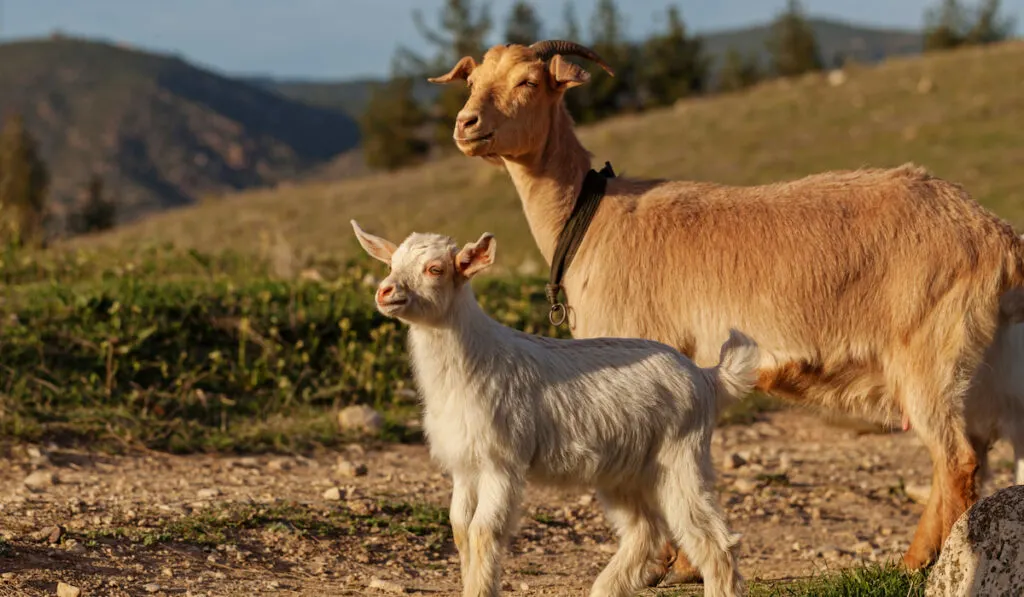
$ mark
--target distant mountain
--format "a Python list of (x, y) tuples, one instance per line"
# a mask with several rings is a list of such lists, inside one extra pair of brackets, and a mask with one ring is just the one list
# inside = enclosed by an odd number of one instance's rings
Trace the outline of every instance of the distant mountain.
[(274, 184), (305, 172), (358, 145), (359, 133), (355, 120), (341, 112), (298, 102), (266, 89), (204, 70), (173, 56), (159, 55), (101, 42), (59, 37), (0, 44), (0, 113), (21, 112), (52, 174), (51, 195), (57, 213), (74, 201), (93, 171), (102, 175), (120, 205), (119, 221), (128, 221), (154, 211), (196, 202), (205, 194)]
[[(816, 36), (824, 63), (830, 68), (839, 55), (866, 63), (875, 63), (887, 57), (921, 53), (923, 45), (923, 36), (920, 32), (857, 25), (813, 17), (809, 22)], [(356, 118), (362, 114), (375, 85), (381, 84), (381, 80), (367, 79), (336, 81), (287, 80), (255, 77), (246, 80), (292, 98), (313, 105), (341, 110)], [(715, 70), (729, 49), (733, 48), (746, 55), (754, 54), (767, 61), (766, 41), (770, 33), (770, 24), (753, 27), (712, 32), (703, 35), (707, 53)], [(422, 100), (429, 101), (435, 97), (439, 87), (419, 79), (413, 92)]]

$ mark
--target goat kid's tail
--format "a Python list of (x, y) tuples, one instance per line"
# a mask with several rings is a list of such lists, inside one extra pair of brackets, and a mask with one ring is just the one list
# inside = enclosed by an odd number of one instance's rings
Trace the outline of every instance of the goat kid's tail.
[(760, 356), (758, 345), (749, 337), (735, 329), (730, 329), (729, 336), (721, 348), (719, 364), (712, 369), (712, 375), (716, 384), (717, 398), (717, 408), (719, 414), (729, 405), (740, 400), (753, 391), (757, 379)]

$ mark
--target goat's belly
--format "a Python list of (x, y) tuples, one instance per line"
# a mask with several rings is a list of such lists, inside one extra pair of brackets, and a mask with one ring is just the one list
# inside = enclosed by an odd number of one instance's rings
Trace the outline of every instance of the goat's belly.
[(648, 468), (654, 464), (648, 457), (652, 450), (643, 446), (618, 446), (606, 444), (599, 448), (562, 451), (545, 454), (535, 459), (530, 471), (530, 479), (540, 484), (564, 488), (602, 487), (638, 483), (647, 475)]

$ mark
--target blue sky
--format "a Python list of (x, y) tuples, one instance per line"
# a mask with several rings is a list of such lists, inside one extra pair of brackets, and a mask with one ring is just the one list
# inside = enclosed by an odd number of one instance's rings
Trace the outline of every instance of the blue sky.
[[(411, 20), (411, 9), (418, 5), (432, 25), (443, 0), (0, 0), (0, 40), (47, 35), (56, 28), (68, 33), (132, 43), (139, 46), (174, 53), (221, 72), (307, 78), (346, 78), (386, 75), (393, 51), (400, 43), (415, 49), (426, 49)], [(836, 17), (859, 23), (917, 29), (922, 23), (924, 9), (939, 0), (804, 0), (804, 8), (813, 15)], [(785, 4), (785, 0), (677, 0), (691, 29), (706, 31), (764, 22)], [(626, 29), (631, 37), (640, 38), (659, 26), (659, 18), (671, 0), (619, 0), (619, 6), (627, 15)], [(546, 24), (553, 28), (560, 27), (564, 0), (533, 0)], [(1018, 32), (1024, 19), (1024, 0), (1003, 0), (1004, 12), (1018, 16)], [(581, 23), (585, 26), (596, 0), (572, 0)], [(491, 0), (493, 17), (500, 24), (514, 0)]]

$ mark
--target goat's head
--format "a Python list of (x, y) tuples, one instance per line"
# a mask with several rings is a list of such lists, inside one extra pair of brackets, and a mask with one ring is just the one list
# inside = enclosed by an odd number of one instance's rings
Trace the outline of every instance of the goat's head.
[(526, 46), (516, 44), (498, 45), (488, 49), (480, 65), (470, 56), (464, 56), (447, 74), (427, 80), (443, 84), (465, 79), (471, 95), (457, 116), (453, 134), (456, 145), (466, 155), (493, 158), (499, 156), (512, 158), (529, 154), (539, 149), (547, 139), (555, 109), (562, 109), (560, 104), (565, 91), (588, 81), (591, 75), (581, 67), (562, 59), (563, 55), (581, 56), (595, 62), (612, 75), (612, 70), (595, 52), (575, 42), (548, 39)]
[(450, 315), (455, 298), (468, 280), (491, 265), (494, 261), (496, 242), (492, 234), (486, 232), (475, 242), (467, 244), (460, 250), (451, 237), (435, 234), (413, 233), (397, 246), (390, 241), (363, 231), (354, 219), (351, 224), (362, 248), (371, 256), (389, 265), (391, 273), (379, 283), (375, 297), (376, 307), (382, 314), (410, 323), (436, 325), (446, 320)]

